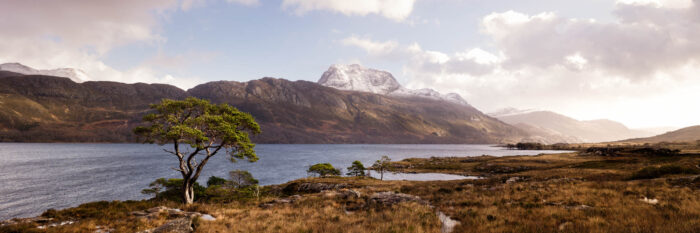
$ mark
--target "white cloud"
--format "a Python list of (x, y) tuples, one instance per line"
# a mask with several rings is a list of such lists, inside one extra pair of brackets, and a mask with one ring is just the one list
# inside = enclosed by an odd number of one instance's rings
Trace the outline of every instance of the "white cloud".
[(169, 83), (184, 87), (192, 87), (197, 79), (190, 77), (174, 77), (170, 74), (157, 71), (146, 64), (122, 70), (115, 69), (101, 61), (113, 49), (127, 44), (140, 43), (156, 45), (168, 41), (161, 34), (159, 24), (160, 20), (179, 8), (188, 8), (197, 3), (192, 1), (162, 0), (135, 0), (113, 1), (71, 0), (60, 1), (44, 0), (42, 1), (0, 1), (0, 63), (11, 62), (19, 62), (38, 69), (69, 68), (77, 68), (83, 70), (91, 80), (105, 80), (125, 82)]
[(365, 38), (361, 38), (353, 35), (353, 36), (346, 38), (341, 41), (342, 44), (348, 46), (355, 46), (360, 48), (366, 51), (371, 55), (376, 56), (385, 56), (395, 52), (398, 47), (398, 42), (395, 41), (377, 42)]
[(354, 15), (365, 16), (369, 14), (376, 14), (397, 21), (403, 21), (410, 15), (413, 10), (415, 0), (283, 0), (282, 4), (283, 8), (292, 8), (298, 14), (304, 14), (310, 11), (321, 10), (325, 10), (340, 13), (346, 15)]
[(248, 6), (255, 6), (260, 4), (260, 1), (258, 0), (225, 0), (230, 3), (235, 3)]
[(495, 52), (474, 48), (452, 54), (424, 49), (416, 43), (406, 46), (398, 45), (396, 50), (403, 51), (404, 57), (390, 57), (403, 64), (402, 74), (408, 88), (434, 88), (443, 92), (458, 92), (478, 108), (488, 112), (499, 108), (508, 107), (547, 109), (556, 111), (583, 119), (608, 118), (620, 121), (634, 127), (645, 127), (663, 125), (686, 126), (700, 123), (700, 109), (689, 107), (690, 103), (700, 97), (700, 81), (696, 74), (700, 72), (700, 43), (695, 42), (700, 36), (700, 0), (691, 5), (671, 4), (660, 0), (658, 4), (618, 3), (614, 13), (619, 20), (605, 23), (590, 19), (565, 18), (552, 13), (529, 15), (513, 11), (489, 14), (481, 21), (481, 31), (491, 39), (490, 44)]

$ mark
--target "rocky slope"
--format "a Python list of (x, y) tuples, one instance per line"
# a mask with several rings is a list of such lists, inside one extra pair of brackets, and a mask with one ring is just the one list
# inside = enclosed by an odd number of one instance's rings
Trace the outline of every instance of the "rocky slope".
[(462, 105), (470, 105), (458, 94), (454, 93), (442, 94), (434, 90), (427, 88), (415, 90), (405, 88), (398, 83), (391, 73), (387, 72), (363, 67), (357, 64), (347, 65), (339, 65), (335, 64), (330, 66), (328, 70), (324, 72), (318, 83), (324, 86), (331, 87), (342, 90), (346, 90), (366, 92), (391, 96), (406, 97), (420, 97), (429, 99), (446, 101)]
[(343, 91), (304, 81), (293, 82), (281, 79), (265, 78), (246, 82), (221, 81), (203, 84), (187, 91), (194, 96), (230, 104), (244, 111), (252, 113), (261, 124), (263, 129), (263, 135), (256, 140), (260, 142), (311, 143), (494, 143), (518, 141), (527, 135), (520, 130), (483, 114), (475, 108), (449, 102), (412, 96), (400, 97), (353, 91)]
[(489, 114), (494, 117), (509, 124), (513, 125), (525, 131), (542, 141), (549, 143), (565, 142), (567, 143), (590, 142), (599, 142), (614, 141), (631, 138), (654, 136), (654, 132), (630, 129), (624, 125), (618, 122), (607, 120), (601, 120), (581, 121), (556, 113), (548, 111), (506, 109), (504, 110)]
[(182, 99), (191, 96), (209, 99), (216, 103), (228, 103), (253, 114), (262, 126), (263, 132), (253, 140), (260, 143), (487, 143), (516, 142), (528, 136), (523, 131), (483, 114), (473, 107), (444, 101), (412, 96), (391, 96), (362, 92), (339, 90), (304, 81), (293, 82), (281, 79), (267, 78), (245, 82), (222, 81), (203, 84), (186, 91), (170, 85), (154, 84), (127, 84), (112, 82), (92, 82), (76, 83), (67, 78), (0, 72), (0, 120), (0, 141), (69, 142), (131, 142), (135, 140), (130, 130), (140, 123), (140, 119), (148, 110), (148, 105), (157, 102), (163, 98)]

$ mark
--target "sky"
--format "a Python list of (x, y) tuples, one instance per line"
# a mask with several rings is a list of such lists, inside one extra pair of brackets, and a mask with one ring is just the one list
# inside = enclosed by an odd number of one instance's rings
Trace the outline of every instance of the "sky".
[(0, 63), (17, 62), (39, 69), (70, 67), (83, 70), (91, 79), (126, 82), (167, 83), (186, 89), (205, 82), (223, 80), (246, 81), (263, 77), (316, 81), (331, 64), (360, 64), (367, 67), (391, 72), (407, 88), (430, 88), (443, 92), (456, 92), (484, 113), (506, 108), (550, 110), (581, 120), (609, 119), (621, 122), (632, 128), (669, 126), (680, 127), (700, 124), (700, 41), (700, 0), (340, 0), (133, 0), (111, 1), (77, 0), (0, 0)]

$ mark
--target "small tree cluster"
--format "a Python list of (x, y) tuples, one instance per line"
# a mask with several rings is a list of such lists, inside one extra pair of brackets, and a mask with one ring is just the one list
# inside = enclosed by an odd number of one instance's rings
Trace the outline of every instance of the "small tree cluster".
[(334, 176), (338, 176), (341, 174), (340, 170), (335, 168), (329, 163), (321, 163), (310, 166), (306, 173), (308, 173), (313, 175), (314, 174), (320, 177)]

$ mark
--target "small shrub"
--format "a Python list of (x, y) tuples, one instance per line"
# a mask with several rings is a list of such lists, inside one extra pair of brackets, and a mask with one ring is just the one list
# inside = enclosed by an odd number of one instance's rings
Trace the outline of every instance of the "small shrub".
[(223, 185), (228, 181), (225, 179), (220, 177), (212, 176), (208, 179), (207, 184), (208, 187), (219, 185), (219, 186)]

